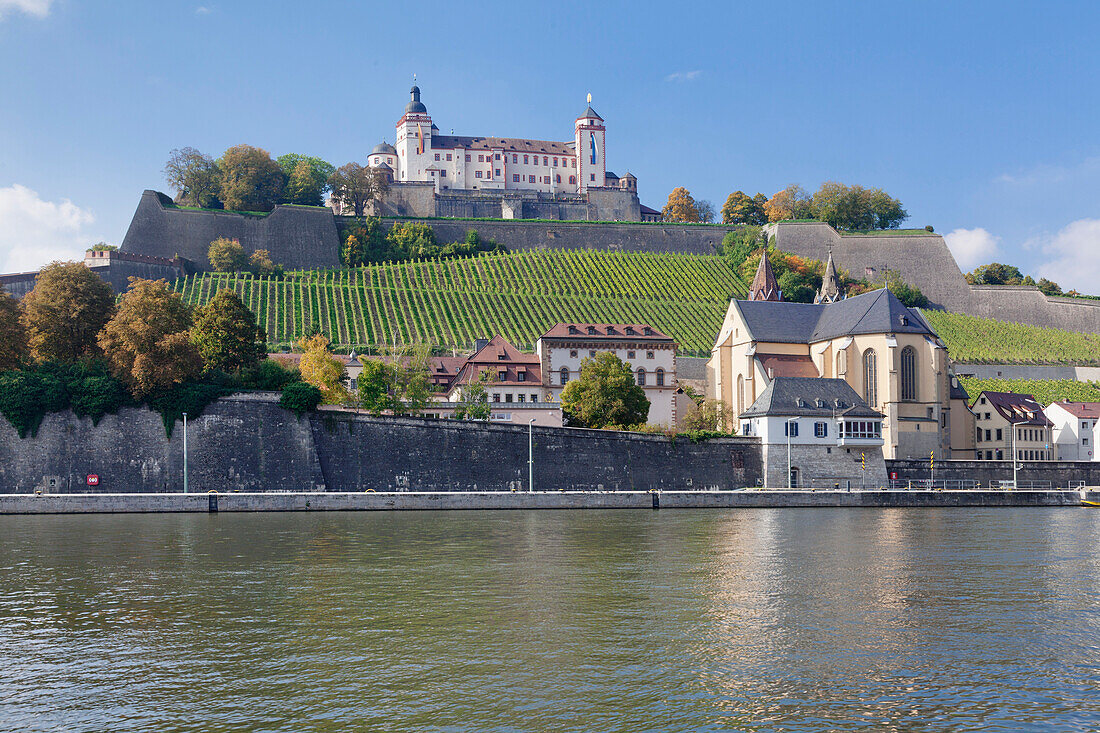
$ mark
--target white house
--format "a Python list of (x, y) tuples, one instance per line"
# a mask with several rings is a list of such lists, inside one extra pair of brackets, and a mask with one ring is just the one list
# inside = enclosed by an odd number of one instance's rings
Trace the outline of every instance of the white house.
[(551, 393), (553, 400), (560, 401), (561, 394), (569, 380), (579, 378), (582, 362), (600, 352), (610, 351), (629, 365), (635, 376), (636, 383), (643, 388), (651, 404), (647, 423), (671, 427), (677, 422), (676, 393), (678, 386), (676, 375), (677, 344), (672, 338), (645, 324), (558, 323), (538, 339), (536, 349), (544, 385)]
[(1100, 437), (1100, 402), (1070, 402), (1062, 400), (1051, 404), (1044, 411), (1045, 415), (1053, 424), (1053, 441), (1056, 447), (1056, 456), (1060, 460), (1098, 461), (1096, 448), (1097, 442)]
[(876, 487), (884, 485), (887, 475), (883, 454), (882, 413), (870, 408), (845, 380), (837, 378), (779, 377), (774, 378), (749, 408), (739, 416), (742, 435), (760, 437), (763, 451), (764, 483), (765, 488), (830, 488), (836, 486), (844, 488)]

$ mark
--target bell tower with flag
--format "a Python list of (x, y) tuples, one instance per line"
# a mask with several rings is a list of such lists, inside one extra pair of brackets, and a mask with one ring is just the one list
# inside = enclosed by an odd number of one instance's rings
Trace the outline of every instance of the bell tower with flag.
[(416, 85), (414, 76), (414, 84), (410, 90), (410, 100), (405, 107), (403, 115), (396, 125), (396, 144), (398, 169), (394, 178), (399, 181), (420, 181), (428, 178), (427, 169), (430, 164), (430, 153), (432, 145), (433, 124), (424, 104), (420, 101), (420, 89)]
[(579, 192), (583, 192), (592, 187), (604, 187), (606, 175), (605, 130), (604, 120), (593, 109), (591, 105), (592, 97), (589, 93), (587, 97), (588, 105), (583, 114), (575, 120), (575, 150), (577, 155)]

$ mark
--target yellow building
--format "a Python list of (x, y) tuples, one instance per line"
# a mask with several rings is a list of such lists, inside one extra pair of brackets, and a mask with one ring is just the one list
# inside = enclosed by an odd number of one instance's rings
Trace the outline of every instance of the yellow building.
[(950, 363), (944, 344), (917, 311), (906, 307), (887, 288), (837, 301), (811, 304), (782, 302), (765, 258), (748, 300), (731, 302), (708, 364), (707, 381), (708, 396), (726, 402), (740, 416), (777, 377), (819, 377), (844, 379), (869, 406), (885, 415), (882, 425), (884, 458), (951, 458), (953, 424), (967, 429), (966, 439), (973, 445), (972, 417), (952, 420), (952, 409), (967, 409), (964, 391), (953, 400)]

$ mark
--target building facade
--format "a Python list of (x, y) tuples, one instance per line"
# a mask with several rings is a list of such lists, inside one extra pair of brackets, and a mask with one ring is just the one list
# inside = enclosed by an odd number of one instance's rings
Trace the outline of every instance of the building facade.
[(1063, 400), (1048, 405), (1043, 411), (1052, 424), (1052, 432), (1057, 460), (1090, 461), (1098, 460), (1096, 447), (1100, 434), (1100, 402), (1071, 402)]
[(1011, 460), (1015, 451), (1016, 461), (1047, 461), (1056, 459), (1052, 435), (1053, 424), (1046, 416), (1040, 404), (1032, 395), (989, 391), (983, 391), (977, 397), (971, 407), (976, 417), (976, 438), (975, 457), (980, 460)]
[(677, 424), (677, 384), (676, 372), (677, 344), (672, 338), (645, 324), (559, 323), (540, 337), (536, 345), (536, 353), (546, 385), (554, 401), (560, 402), (561, 394), (568, 382), (579, 377), (583, 361), (601, 352), (612, 352), (631, 367), (637, 384), (643, 388), (650, 403), (648, 424), (671, 427)]
[(777, 301), (764, 274), (759, 300), (732, 300), (708, 363), (708, 397), (726, 402), (738, 415), (747, 410), (776, 377), (837, 378), (846, 381), (869, 407), (883, 414), (882, 433), (884, 458), (947, 458), (952, 456), (951, 367), (944, 344), (916, 310), (905, 307), (887, 288), (833, 302), (810, 304)]
[(883, 456), (882, 414), (870, 408), (842, 378), (775, 377), (750, 407), (739, 416), (741, 434), (761, 438), (763, 466), (763, 487), (770, 488), (863, 488), (884, 486), (888, 477)]

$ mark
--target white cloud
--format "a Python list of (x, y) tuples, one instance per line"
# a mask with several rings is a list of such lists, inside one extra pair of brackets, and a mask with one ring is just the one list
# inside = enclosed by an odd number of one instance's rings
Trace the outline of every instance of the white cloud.
[(204, 6), (198, 6), (195, 10), (195, 15), (206, 15), (212, 12), (211, 8)]
[(85, 229), (95, 220), (93, 214), (65, 199), (59, 202), (44, 201), (35, 191), (15, 183), (11, 187), (0, 188), (0, 258), (0, 272), (17, 272), (34, 270), (51, 261), (58, 259), (81, 259), (85, 248), (96, 241)]
[(1064, 290), (1075, 289), (1086, 294), (1100, 294), (1100, 219), (1082, 219), (1073, 222), (1054, 235), (1040, 238), (1041, 249), (1044, 254), (1052, 259), (1039, 267), (1039, 275), (1058, 283)]
[(676, 72), (669, 74), (665, 77), (665, 81), (670, 82), (676, 82), (693, 81), (702, 74), (702, 70), (690, 70), (692, 71), (680, 72)]
[(47, 17), (53, 0), (0, 0), (0, 19), (2, 19), (8, 11), (20, 12), (40, 18)]
[(1000, 239), (983, 228), (965, 229), (959, 228), (943, 236), (945, 241), (963, 272), (968, 271), (979, 265), (989, 263), (997, 252)]

